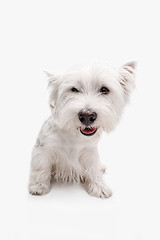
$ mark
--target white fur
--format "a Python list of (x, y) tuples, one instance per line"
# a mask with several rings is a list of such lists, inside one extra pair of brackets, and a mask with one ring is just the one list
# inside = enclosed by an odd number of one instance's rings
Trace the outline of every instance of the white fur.
[[(114, 129), (119, 120), (122, 113), (123, 109), (134, 86), (134, 73), (135, 63), (131, 62), (118, 69), (113, 70), (97, 65), (85, 65), (77, 66), (60, 75), (54, 75), (47, 73), (49, 80), (49, 85), (50, 95), (49, 102), (51, 109), (51, 116), (44, 124), (40, 132), (36, 143), (33, 149), (31, 167), (29, 190), (31, 194), (46, 194), (50, 189), (51, 176), (55, 181), (72, 182), (78, 182), (83, 183), (88, 193), (94, 196), (103, 198), (111, 196), (111, 190), (104, 184), (102, 176), (104, 169), (100, 162), (97, 150), (97, 144), (103, 131), (109, 132)], [(85, 127), (78, 118), (78, 114), (81, 110), (88, 111), (88, 108), (97, 113), (97, 118), (92, 125), (98, 131), (92, 136), (85, 136), (80, 132), (80, 128), (84, 129)], [(105, 95), (100, 92), (101, 87), (106, 87), (111, 91)], [(71, 92), (72, 87), (78, 88), (79, 92)]]

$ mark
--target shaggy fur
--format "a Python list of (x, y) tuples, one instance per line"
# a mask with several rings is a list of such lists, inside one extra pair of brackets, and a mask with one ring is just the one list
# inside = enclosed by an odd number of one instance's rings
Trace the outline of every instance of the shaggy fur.
[[(103, 198), (111, 196), (111, 191), (104, 182), (102, 176), (104, 169), (100, 162), (97, 150), (97, 144), (103, 131), (108, 133), (115, 128), (120, 118), (125, 105), (128, 101), (131, 92), (134, 87), (134, 76), (135, 62), (130, 62), (117, 69), (112, 70), (100, 65), (85, 65), (77, 66), (60, 75), (54, 75), (46, 73), (49, 80), (49, 85), (50, 95), (49, 102), (51, 110), (51, 116), (43, 125), (33, 150), (32, 156), (30, 177), (29, 190), (31, 194), (40, 195), (49, 192), (51, 177), (56, 181), (71, 182), (79, 182), (83, 184), (90, 195)], [(96, 119), (86, 126), (83, 121), (83, 116), (91, 116), (89, 114), (96, 113)], [(82, 121), (79, 116), (82, 112)]]

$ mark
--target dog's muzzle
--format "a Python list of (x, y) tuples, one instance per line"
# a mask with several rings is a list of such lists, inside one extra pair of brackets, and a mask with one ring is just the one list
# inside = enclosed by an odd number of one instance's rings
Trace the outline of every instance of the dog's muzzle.
[(87, 136), (91, 136), (95, 134), (97, 130), (96, 128), (90, 126), (94, 123), (95, 119), (96, 121), (97, 116), (96, 112), (92, 112), (91, 110), (81, 110), (78, 114), (79, 119), (81, 123), (86, 127), (84, 128), (80, 128), (80, 132), (84, 135)]

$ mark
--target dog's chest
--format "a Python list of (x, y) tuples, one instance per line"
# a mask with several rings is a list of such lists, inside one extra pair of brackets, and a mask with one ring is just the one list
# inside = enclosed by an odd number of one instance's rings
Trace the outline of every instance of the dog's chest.
[(82, 178), (83, 172), (82, 167), (79, 160), (80, 160), (80, 158), (82, 150), (82, 146), (80, 146), (76, 143), (74, 141), (70, 140), (71, 141), (63, 141), (59, 142), (56, 147), (56, 162), (53, 173), (54, 177), (54, 179), (58, 181), (69, 182), (79, 182), (83, 180)]
[(66, 149), (68, 150), (61, 148), (63, 149), (58, 149), (60, 150), (57, 155), (56, 163), (54, 171), (54, 176), (55, 180), (59, 181), (68, 182), (78, 182), (82, 181), (82, 179), (83, 171), (79, 161), (79, 153), (74, 149)]

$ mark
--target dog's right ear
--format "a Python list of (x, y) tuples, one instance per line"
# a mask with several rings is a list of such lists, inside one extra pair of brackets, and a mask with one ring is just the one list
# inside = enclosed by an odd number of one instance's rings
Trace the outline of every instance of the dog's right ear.
[(56, 100), (58, 95), (59, 83), (59, 76), (58, 74), (54, 74), (47, 72), (49, 71), (44, 70), (44, 72), (48, 80), (48, 88), (50, 93), (49, 102), (51, 108), (54, 108), (56, 104)]
[(134, 61), (130, 61), (132, 62), (129, 62), (125, 64), (118, 70), (119, 74), (119, 81), (123, 89), (125, 99), (128, 100), (130, 95), (130, 94), (134, 88), (135, 86), (135, 74), (136, 62)]

